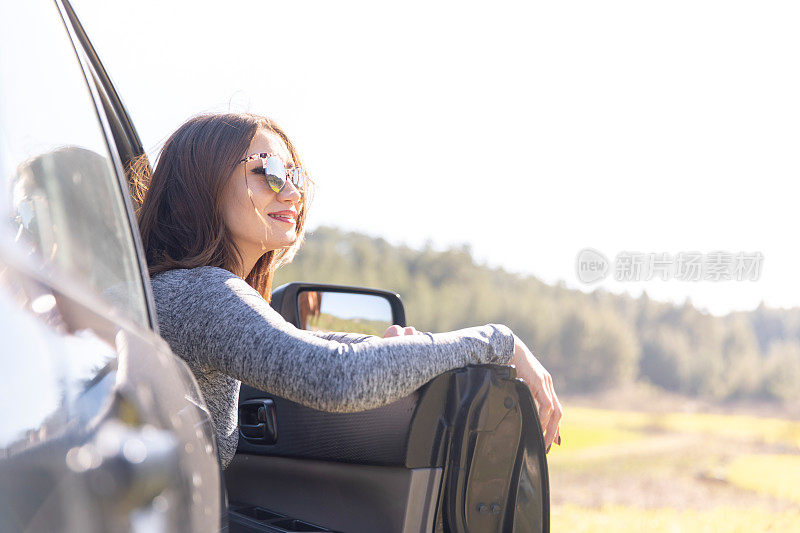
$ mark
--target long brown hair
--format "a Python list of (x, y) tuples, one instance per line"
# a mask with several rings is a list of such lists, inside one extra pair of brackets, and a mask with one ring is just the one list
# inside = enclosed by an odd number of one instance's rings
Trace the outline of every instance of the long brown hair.
[[(152, 174), (145, 155), (134, 161), (129, 168), (129, 180), (150, 275), (177, 268), (193, 268), (201, 266), (217, 266), (233, 272), (241, 271), (242, 257), (223, 219), (221, 206), (223, 191), (235, 167), (245, 155), (256, 132), (261, 128), (272, 130), (285, 142), (295, 165), (300, 166), (301, 162), (293, 144), (284, 131), (268, 118), (251, 113), (200, 114), (185, 122), (164, 143)], [(267, 252), (257, 261), (245, 280), (269, 302), (275, 268), (291, 261), (303, 241), (305, 221), (311, 194), (309, 182), (296, 222), (297, 241), (290, 247)]]

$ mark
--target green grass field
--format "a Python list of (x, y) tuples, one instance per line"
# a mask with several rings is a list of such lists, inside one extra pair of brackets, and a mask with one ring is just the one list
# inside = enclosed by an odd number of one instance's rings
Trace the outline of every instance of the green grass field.
[(692, 531), (726, 532), (753, 531), (800, 532), (800, 422), (782, 419), (740, 415), (619, 411), (567, 405), (562, 425), (563, 446), (552, 448), (549, 458), (551, 485), (552, 531), (637, 531), (669, 532)]

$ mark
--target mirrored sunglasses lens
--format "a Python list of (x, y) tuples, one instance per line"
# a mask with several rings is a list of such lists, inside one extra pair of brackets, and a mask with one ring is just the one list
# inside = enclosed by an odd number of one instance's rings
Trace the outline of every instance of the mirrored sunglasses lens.
[(272, 156), (263, 161), (263, 164), (267, 181), (271, 189), (275, 192), (280, 192), (285, 183), (286, 170), (281, 160), (277, 156)]
[(297, 168), (293, 169), (292, 176), (292, 182), (295, 187), (299, 190), (303, 190), (305, 185), (305, 174), (302, 168)]

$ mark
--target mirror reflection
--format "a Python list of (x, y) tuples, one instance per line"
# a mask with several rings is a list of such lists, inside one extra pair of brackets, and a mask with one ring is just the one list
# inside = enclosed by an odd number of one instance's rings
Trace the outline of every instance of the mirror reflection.
[(376, 295), (326, 291), (301, 291), (298, 295), (298, 314), (301, 327), (308, 330), (329, 332), (334, 331), (367, 334), (382, 336), (388, 327), (392, 325), (393, 316), (391, 306), (387, 299)]

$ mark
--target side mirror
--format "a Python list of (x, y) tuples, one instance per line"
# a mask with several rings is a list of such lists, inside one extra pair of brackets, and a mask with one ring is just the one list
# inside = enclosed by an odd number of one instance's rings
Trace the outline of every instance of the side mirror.
[(406, 326), (404, 306), (398, 294), (388, 291), (361, 287), (297, 282), (293, 282), (280, 286), (272, 292), (271, 306), (289, 322), (301, 329), (323, 331), (337, 331), (368, 334), (382, 336), (386, 329), (393, 324)]

